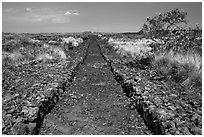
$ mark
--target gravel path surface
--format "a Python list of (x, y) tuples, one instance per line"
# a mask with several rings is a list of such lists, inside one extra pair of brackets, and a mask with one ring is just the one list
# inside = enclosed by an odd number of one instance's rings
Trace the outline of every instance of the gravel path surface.
[(45, 118), (39, 134), (44, 135), (54, 134), (55, 135), (65, 134), (68, 135), (70, 134), (75, 135), (88, 135), (92, 134), (97, 135), (114, 135), (118, 134), (123, 135), (123, 134), (130, 135), (137, 135), (151, 134), (144, 123), (143, 119), (141, 118), (136, 110), (130, 108), (130, 102), (123, 92), (122, 87), (116, 82), (108, 64), (105, 62), (100, 53), (99, 47), (95, 37), (93, 35), (90, 39), (90, 43), (87, 55), (83, 65), (80, 67), (78, 72), (73, 83), (63, 96), (62, 95), (59, 102), (49, 114)]

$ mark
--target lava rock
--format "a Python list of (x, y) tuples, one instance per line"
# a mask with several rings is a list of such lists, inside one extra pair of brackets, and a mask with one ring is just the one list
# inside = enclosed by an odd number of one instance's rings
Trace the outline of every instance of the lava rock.
[(15, 135), (28, 135), (29, 133), (29, 129), (27, 125), (21, 122), (17, 122), (19, 123), (15, 123), (11, 130), (12, 134)]
[(36, 123), (30, 123), (27, 125), (30, 133), (33, 134), (34, 132), (35, 127), (36, 129)]
[(32, 122), (37, 119), (38, 115), (39, 109), (38, 107), (28, 107), (24, 106), (22, 109), (21, 113), (23, 113), (25, 117), (27, 117), (30, 122)]
[(198, 127), (192, 127), (191, 129), (190, 127), (190, 132), (191, 132), (195, 135), (202, 135), (202, 129)]
[(166, 107), (173, 111), (175, 111), (177, 108), (173, 106), (170, 106)]
[(162, 105), (163, 103), (163, 102), (159, 97), (155, 97), (154, 104), (158, 107)]
[(184, 133), (181, 135), (192, 135), (187, 127), (180, 127), (178, 128), (181, 133)]
[(156, 114), (157, 113), (160, 115), (166, 115), (166, 110), (164, 109), (159, 108), (156, 110)]

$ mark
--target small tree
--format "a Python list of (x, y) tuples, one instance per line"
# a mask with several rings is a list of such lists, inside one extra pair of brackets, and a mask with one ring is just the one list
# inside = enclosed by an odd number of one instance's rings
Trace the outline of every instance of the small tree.
[(187, 21), (186, 18), (187, 12), (183, 11), (185, 10), (174, 9), (166, 13), (161, 14), (161, 13), (153, 17), (147, 17), (147, 20), (143, 26), (142, 31), (143, 29), (144, 34), (146, 34), (148, 38), (154, 39), (155, 38), (161, 38), (168, 35), (174, 28), (180, 24), (185, 23), (186, 25)]
[(154, 40), (155, 38), (160, 39), (164, 41), (164, 44), (152, 44), (152, 48), (156, 51), (167, 51), (171, 50), (179, 52), (186, 52), (190, 50), (198, 49), (198, 52), (202, 47), (202, 28), (197, 25), (195, 26), (197, 27), (189, 27), (185, 24), (187, 24), (186, 15), (187, 17), (187, 12), (178, 9), (174, 9), (166, 13), (160, 14), (155, 15), (157, 16), (152, 17), (148, 17), (146, 22), (144, 24), (142, 30), (143, 34), (148, 38)]

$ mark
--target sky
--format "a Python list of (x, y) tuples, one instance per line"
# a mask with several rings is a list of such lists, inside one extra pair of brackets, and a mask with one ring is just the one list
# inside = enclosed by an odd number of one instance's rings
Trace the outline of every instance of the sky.
[(69, 32), (82, 32), (86, 31), (105, 32), (135, 32), (139, 31), (142, 27), (148, 16), (151, 17), (159, 13), (164, 13), (176, 8), (183, 9), (188, 13), (187, 18), (189, 22), (189, 25), (194, 26), (198, 23), (198, 24), (202, 25), (202, 3), (200, 2), (139, 2), (75, 2), (77, 3), (69, 2), (2, 2), (2, 32), (29, 33), (37, 33), (44, 32), (42, 33), (60, 32), (64, 33)]

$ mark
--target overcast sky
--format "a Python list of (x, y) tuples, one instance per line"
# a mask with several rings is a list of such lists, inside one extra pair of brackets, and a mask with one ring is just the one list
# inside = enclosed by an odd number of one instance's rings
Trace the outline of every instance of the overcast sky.
[(98, 2), (94, 3), (86, 2), (82, 3), (82, 2), (75, 3), (65, 2), (52, 3), (46, 2), (43, 3), (39, 2), (33, 3), (29, 2), (15, 3), (7, 3), (3, 2), (2, 7), (2, 32), (19, 32), (17, 33), (25, 32), (33, 33), (44, 32), (80, 32), (87, 31), (110, 32), (120, 32), (135, 31), (139, 31), (146, 20), (147, 16), (152, 16), (159, 12), (163, 13), (176, 8), (184, 9), (188, 13), (187, 18), (190, 22), (189, 21), (190, 25), (194, 25), (198, 22), (202, 26), (202, 3), (192, 3), (188, 2), (184, 3), (169, 3), (143, 2), (145, 3), (137, 2), (131, 2), (123, 3), (125, 2), (109, 3), (102, 3)]

